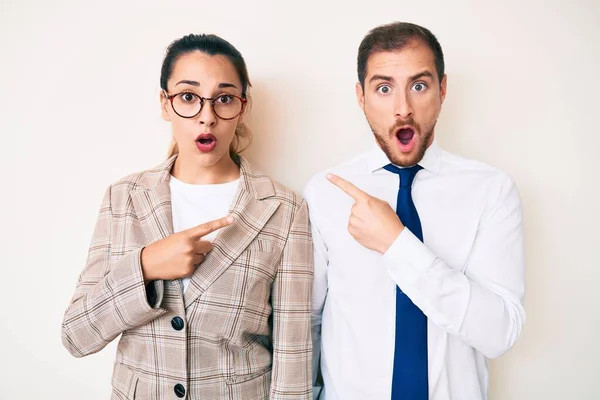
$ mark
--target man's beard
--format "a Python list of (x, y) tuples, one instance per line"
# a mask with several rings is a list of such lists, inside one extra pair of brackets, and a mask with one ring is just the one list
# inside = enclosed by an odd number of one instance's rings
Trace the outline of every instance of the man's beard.
[(396, 156), (392, 150), (391, 146), (395, 146), (394, 139), (388, 140), (374, 129), (371, 123), (367, 120), (378, 144), (389, 160), (394, 164), (401, 167), (410, 167), (416, 165), (422, 160), (433, 135), (433, 134), (437, 120), (433, 125), (430, 130), (424, 133), (419, 125), (411, 118), (407, 120), (402, 120), (398, 119), (394, 125), (389, 130), (387, 134), (387, 138), (392, 138), (396, 135), (396, 131), (403, 126), (409, 125), (415, 130), (413, 140), (421, 139), (414, 149), (412, 150), (410, 154), (402, 154), (400, 157)]

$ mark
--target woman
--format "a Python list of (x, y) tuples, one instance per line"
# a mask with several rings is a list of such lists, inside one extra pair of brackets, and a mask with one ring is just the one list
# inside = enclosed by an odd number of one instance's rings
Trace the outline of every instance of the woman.
[(312, 248), (306, 204), (300, 197), (253, 168), (239, 153), (240, 139), (246, 132), (242, 119), (247, 107), (249, 80), (243, 56), (229, 43), (216, 35), (188, 35), (170, 44), (160, 73), (162, 117), (171, 123), (174, 142), (168, 160), (155, 168), (131, 175), (111, 185), (104, 197), (85, 268), (80, 276), (74, 296), (65, 314), (62, 329), (63, 343), (73, 356), (80, 357), (99, 351), (121, 333), (113, 376), (113, 399), (311, 399), (311, 370), (310, 303), (312, 279)]

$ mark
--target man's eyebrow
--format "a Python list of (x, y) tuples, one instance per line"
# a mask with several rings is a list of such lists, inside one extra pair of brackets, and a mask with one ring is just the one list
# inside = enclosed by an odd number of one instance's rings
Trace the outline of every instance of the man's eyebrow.
[(388, 81), (389, 82), (394, 82), (394, 78), (390, 76), (378, 75), (373, 75), (369, 80), (369, 82), (372, 82), (376, 80)]
[(419, 79), (419, 78), (428, 77), (432, 79), (434, 78), (434, 75), (429, 71), (424, 71), (410, 77), (409, 80), (412, 81)]

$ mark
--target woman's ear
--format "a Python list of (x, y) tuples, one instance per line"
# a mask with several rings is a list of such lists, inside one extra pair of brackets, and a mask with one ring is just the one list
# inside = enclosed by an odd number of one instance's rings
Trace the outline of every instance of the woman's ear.
[(238, 125), (243, 123), (245, 118), (248, 111), (248, 101), (246, 101), (242, 106), (242, 111), (239, 116), (238, 121)]
[(160, 98), (161, 110), (162, 118), (166, 121), (171, 121), (170, 114), (169, 116), (170, 101), (167, 97), (166, 91), (162, 90), (161, 90), (160, 94)]

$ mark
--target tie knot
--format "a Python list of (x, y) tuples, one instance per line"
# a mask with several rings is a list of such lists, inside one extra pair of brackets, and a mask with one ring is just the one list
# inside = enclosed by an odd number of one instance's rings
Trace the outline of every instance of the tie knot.
[(422, 168), (419, 164), (411, 167), (405, 168), (400, 168), (392, 164), (388, 164), (383, 168), (386, 170), (400, 175), (400, 187), (411, 187), (414, 179), (416, 175)]

